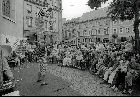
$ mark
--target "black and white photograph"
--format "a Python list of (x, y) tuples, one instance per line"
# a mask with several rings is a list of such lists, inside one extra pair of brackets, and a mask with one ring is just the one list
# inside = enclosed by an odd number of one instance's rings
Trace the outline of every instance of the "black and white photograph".
[(140, 96), (140, 0), (0, 0), (0, 96)]

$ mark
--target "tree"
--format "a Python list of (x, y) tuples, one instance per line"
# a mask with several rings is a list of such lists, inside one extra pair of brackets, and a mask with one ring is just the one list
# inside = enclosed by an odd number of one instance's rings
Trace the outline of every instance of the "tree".
[[(139, 31), (140, 17), (139, 19), (140, 13), (139, 14), (140, 10), (140, 0), (113, 0), (110, 5), (108, 11), (108, 13), (107, 13), (109, 17), (111, 17), (112, 20), (117, 20), (119, 19), (123, 21), (127, 20), (131, 20), (134, 19), (134, 23), (133, 27), (134, 25), (135, 40), (138, 41), (139, 39)], [(100, 6), (101, 8), (102, 3), (105, 3), (110, 0), (89, 0), (88, 3), (88, 7), (89, 5), (91, 9), (95, 9), (96, 11)], [(136, 51), (140, 50), (139, 49), (139, 45), (138, 44), (140, 43), (136, 42), (135, 41), (136, 45), (135, 43)]]

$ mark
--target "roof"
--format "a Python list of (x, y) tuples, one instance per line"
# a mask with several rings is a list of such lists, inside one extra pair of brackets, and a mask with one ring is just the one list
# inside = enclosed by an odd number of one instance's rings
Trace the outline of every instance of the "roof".
[(91, 11), (83, 14), (81, 18), (80, 17), (80, 21), (83, 21), (95, 19), (104, 17), (108, 17), (107, 16), (108, 7), (106, 7), (96, 10)]
[(76, 22), (80, 22), (89, 20), (96, 19), (100, 18), (107, 17), (107, 15), (108, 7), (103, 7), (105, 8), (100, 8), (102, 9), (95, 10), (85, 13), (80, 17), (71, 19), (72, 20), (68, 20), (64, 23), (69, 23), (75, 21)]
[(78, 18), (72, 18), (71, 20), (67, 20), (65, 23), (75, 22), (79, 22), (80, 17), (76, 17)]

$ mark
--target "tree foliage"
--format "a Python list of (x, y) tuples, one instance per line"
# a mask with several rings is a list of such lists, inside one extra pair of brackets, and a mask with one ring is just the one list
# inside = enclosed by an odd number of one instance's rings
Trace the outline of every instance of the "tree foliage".
[[(108, 16), (110, 16), (113, 20), (120, 19), (123, 21), (124, 20), (130, 20), (134, 18), (135, 18), (136, 10), (136, 3), (139, 3), (140, 1), (140, 0), (113, 0), (110, 5), (109, 8), (108, 12)], [(100, 8), (102, 3), (105, 3), (110, 0), (89, 0), (88, 2), (88, 6), (89, 5), (91, 9), (95, 9), (95, 10), (99, 8)], [(140, 7), (140, 3), (138, 6)]]
[(103, 3), (105, 3), (109, 0), (89, 0), (88, 2), (88, 6), (89, 5), (91, 9), (99, 9), (97, 8), (101, 7), (102, 2)]

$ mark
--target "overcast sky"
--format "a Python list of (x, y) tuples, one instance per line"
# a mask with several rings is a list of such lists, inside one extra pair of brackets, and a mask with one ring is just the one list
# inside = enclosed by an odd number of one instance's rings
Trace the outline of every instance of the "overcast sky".
[[(63, 19), (64, 18), (70, 19), (82, 16), (82, 14), (88, 12), (92, 10), (91, 8), (90, 10), (90, 7), (86, 5), (88, 1), (89, 0), (62, 0), (63, 15)], [(105, 4), (105, 5), (102, 6), (104, 7), (108, 5), (109, 4)]]

